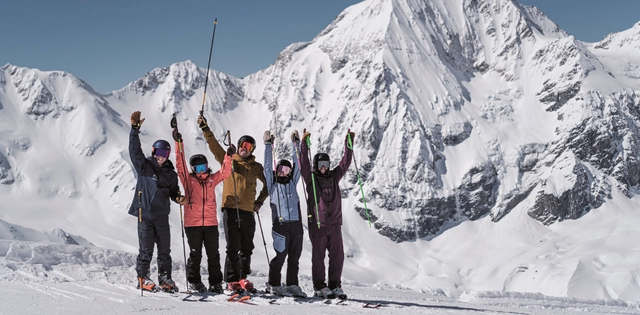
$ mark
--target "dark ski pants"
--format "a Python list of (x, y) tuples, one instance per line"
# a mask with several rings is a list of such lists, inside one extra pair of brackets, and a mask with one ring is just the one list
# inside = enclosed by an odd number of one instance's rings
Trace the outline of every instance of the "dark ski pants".
[(268, 281), (271, 286), (277, 286), (281, 285), (281, 271), (286, 258), (287, 260), (287, 268), (286, 285), (298, 285), (299, 259), (302, 253), (303, 241), (303, 227), (300, 221), (292, 222), (274, 222), (272, 230), (276, 255), (271, 261), (269, 267), (269, 279)]
[(222, 276), (219, 249), (219, 235), (218, 226), (200, 226), (198, 227), (185, 227), (185, 232), (187, 236), (188, 243), (190, 250), (189, 256), (186, 267), (187, 275), (187, 281), (190, 283), (199, 283), (202, 281), (200, 271), (202, 256), (202, 250), (203, 244), (205, 249), (207, 257), (207, 264), (209, 276), (208, 281), (210, 286), (217, 284), (222, 282)]
[(325, 280), (325, 255), (327, 251), (329, 259), (328, 278), (329, 282), (328, 287), (331, 289), (341, 286), (341, 277), (343, 268), (344, 260), (343, 241), (341, 229), (341, 225), (335, 225), (323, 226), (319, 228), (315, 225), (309, 225), (309, 233), (312, 246), (312, 277), (315, 291), (319, 290), (327, 286)]
[(163, 215), (150, 220), (138, 221), (139, 254), (137, 258), (136, 270), (139, 277), (149, 277), (151, 259), (154, 251), (154, 245), (157, 245), (158, 251), (157, 261), (158, 267), (158, 280), (160, 283), (164, 279), (171, 279), (172, 261), (170, 254), (170, 236), (169, 215)]
[[(224, 275), (226, 282), (236, 282), (247, 277), (251, 272), (250, 266), (251, 262), (251, 256), (253, 252), (254, 246), (253, 240), (255, 232), (255, 220), (253, 212), (228, 208), (222, 208), (225, 234), (227, 244)], [(238, 214), (240, 218), (240, 226), (238, 223)]]

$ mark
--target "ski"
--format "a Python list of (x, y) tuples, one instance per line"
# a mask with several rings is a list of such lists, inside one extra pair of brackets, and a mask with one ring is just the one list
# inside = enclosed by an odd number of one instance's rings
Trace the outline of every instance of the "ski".
[(247, 294), (243, 294), (244, 292), (241, 293), (237, 292), (233, 294), (226, 300), (229, 302), (235, 302), (246, 303), (251, 299), (251, 295)]
[(381, 307), (383, 305), (378, 303), (377, 304), (367, 303), (362, 306), (364, 308), (366, 308), (377, 309)]

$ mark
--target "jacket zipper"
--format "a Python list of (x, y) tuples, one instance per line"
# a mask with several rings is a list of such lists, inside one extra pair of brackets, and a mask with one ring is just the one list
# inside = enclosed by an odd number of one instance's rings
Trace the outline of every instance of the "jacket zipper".
[(139, 191), (138, 194), (139, 208), (139, 222), (142, 222), (142, 202), (141, 198), (142, 194), (142, 191)]
[(205, 206), (206, 194), (206, 190), (205, 183), (201, 183), (201, 184), (203, 188), (203, 195), (202, 212), (202, 225), (204, 228), (205, 224)]

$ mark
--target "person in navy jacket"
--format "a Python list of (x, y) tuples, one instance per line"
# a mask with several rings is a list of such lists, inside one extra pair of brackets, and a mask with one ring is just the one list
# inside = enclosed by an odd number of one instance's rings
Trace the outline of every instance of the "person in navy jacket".
[(138, 218), (138, 228), (139, 254), (137, 258), (136, 268), (138, 280), (138, 288), (150, 291), (158, 290), (155, 284), (150, 278), (150, 264), (154, 249), (154, 245), (157, 245), (158, 280), (160, 288), (166, 291), (178, 291), (175, 283), (171, 278), (172, 262), (170, 254), (170, 229), (169, 225), (170, 199), (184, 205), (185, 198), (181, 194), (178, 185), (178, 178), (172, 162), (168, 159), (171, 151), (170, 144), (164, 140), (157, 140), (152, 147), (152, 156), (148, 157), (144, 155), (139, 137), (140, 128), (145, 119), (141, 117), (140, 111), (136, 111), (131, 116), (131, 129), (129, 141), (129, 152), (132, 164), (137, 174), (137, 181), (134, 197), (128, 213)]

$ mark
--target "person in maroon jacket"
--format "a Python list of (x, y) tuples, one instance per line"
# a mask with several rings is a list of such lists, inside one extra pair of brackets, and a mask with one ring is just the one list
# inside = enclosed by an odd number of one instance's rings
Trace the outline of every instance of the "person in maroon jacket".
[[(232, 145), (228, 148), (220, 170), (214, 174), (209, 167), (206, 156), (199, 154), (193, 155), (190, 159), (191, 173), (187, 167), (183, 157), (182, 136), (174, 127), (173, 137), (176, 142), (176, 164), (178, 176), (185, 191), (186, 203), (184, 211), (184, 227), (190, 249), (189, 257), (186, 264), (188, 288), (202, 293), (207, 291), (219, 294), (223, 293), (222, 282), (222, 276), (219, 249), (219, 236), (215, 187), (231, 174), (231, 157), (235, 152), (235, 147)], [(202, 250), (203, 244), (206, 252), (209, 276), (209, 289), (201, 281), (200, 267), (202, 258)]]
[[(344, 261), (343, 241), (341, 228), (342, 224), (342, 204), (339, 182), (346, 173), (351, 163), (353, 152), (347, 144), (347, 140), (350, 136), (352, 142), (356, 134), (349, 131), (345, 140), (344, 154), (338, 166), (330, 170), (330, 156), (325, 153), (317, 153), (313, 159), (313, 169), (311, 168), (309, 156), (309, 142), (310, 133), (305, 130), (302, 138), (300, 163), (302, 176), (306, 184), (308, 195), (307, 201), (309, 234), (312, 246), (312, 278), (316, 296), (323, 298), (335, 298), (346, 299), (347, 297), (341, 287), (341, 278)], [(325, 255), (328, 250), (329, 259), (328, 278), (329, 282), (327, 286), (325, 275)], [(317, 196), (317, 209), (316, 200), (314, 196)]]

